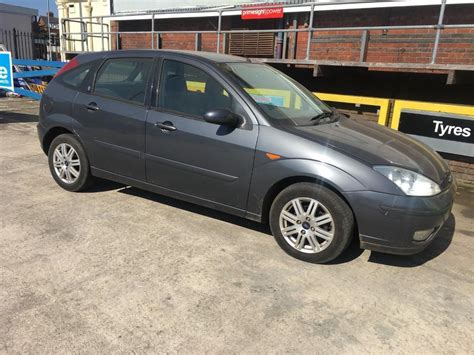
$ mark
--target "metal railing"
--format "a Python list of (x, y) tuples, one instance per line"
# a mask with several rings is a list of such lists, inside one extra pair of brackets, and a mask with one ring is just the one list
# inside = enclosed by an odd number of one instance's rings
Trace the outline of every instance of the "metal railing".
[(32, 32), (27, 32), (19, 31), (15, 29), (9, 30), (4, 30), (0, 28), (0, 44), (3, 44), (7, 50), (11, 51), (13, 58), (33, 58), (34, 54), (34, 38)]
[[(62, 39), (66, 41), (73, 42), (79, 42), (81, 45), (81, 51), (90, 51), (88, 38), (101, 38), (101, 49), (104, 50), (105, 49), (104, 42), (107, 41), (107, 46), (110, 50), (110, 40), (109, 36), (105, 36), (105, 34), (109, 33), (109, 24), (103, 22), (104, 17), (100, 17), (100, 22), (89, 21), (80, 19), (76, 19), (68, 18), (62, 20)], [(79, 25), (81, 29), (80, 33), (65, 31), (71, 26), (71, 22), (73, 24), (75, 23)], [(100, 32), (91, 32), (87, 30), (87, 26), (100, 26)], [(79, 35), (79, 38), (75, 38), (73, 37)]]
[[(226, 12), (230, 12), (234, 15), (244, 8), (224, 8), (213, 10), (217, 17), (217, 28), (213, 30), (206, 30), (164, 31), (156, 30), (155, 25), (156, 16), (164, 14), (160, 12), (149, 12), (124, 15), (88, 16), (88, 20), (98, 19), (96, 23), (101, 25), (101, 32), (87, 32), (87, 27), (83, 27), (86, 31), (74, 32), (66, 32), (65, 21), (79, 21), (85, 23), (83, 17), (63, 19), (63, 29), (61, 46), (63, 54), (66, 50), (65, 41), (75, 35), (81, 37), (80, 41), (87, 43), (87, 37), (101, 38), (101, 50), (112, 50), (111, 44), (115, 43), (115, 49), (120, 49), (120, 39), (122, 35), (141, 34), (151, 34), (150, 49), (160, 49), (160, 37), (167, 34), (195, 34), (195, 50), (199, 50), (198, 45), (198, 36), (205, 34), (216, 34), (216, 53), (225, 52), (225, 45), (228, 34), (254, 33), (269, 33), (282, 34), (283, 47), (281, 51), (281, 57), (275, 59), (296, 59), (296, 33), (308, 33), (306, 44), (304, 61), (310, 61), (312, 41), (316, 38), (318, 32), (345, 31), (362, 31), (360, 42), (360, 61), (365, 62), (368, 40), (368, 31), (412, 30), (423, 29), (435, 31), (431, 56), (431, 62), (425, 64), (436, 64), (442, 34), (443, 30), (474, 28), (474, 24), (444, 24), (444, 16), (448, 0), (440, 0), (440, 9), (437, 23), (424, 25), (363, 26), (341, 27), (314, 27), (314, 13), (317, 12), (317, 7), (324, 4), (314, 2), (301, 4), (275, 5), (264, 5), (260, 7), (271, 8), (282, 7), (286, 8), (299, 7), (308, 9), (291, 13), (294, 14), (309, 13), (308, 26), (303, 28), (285, 28), (232, 30), (222, 29), (222, 18)], [(134, 18), (141, 19), (145, 16), (151, 16), (151, 31), (108, 31), (104, 31), (104, 19), (119, 21), (123, 20), (124, 16), (129, 20)], [(291, 58), (287, 58), (289, 33), (294, 34), (292, 39), (294, 43), (290, 54)], [(189, 11), (189, 13), (199, 13), (199, 11)], [(107, 41), (107, 47), (104, 46), (104, 41)], [(206, 14), (212, 10), (205, 10)], [(111, 38), (116, 37), (114, 42)]]
[(50, 37), (46, 32), (33, 32), (19, 31), (14, 28), (10, 30), (5, 30), (0, 28), (0, 44), (4, 45), (6, 49), (12, 53), (12, 57), (18, 59), (46, 59), (48, 56), (48, 51), (50, 51), (52, 55), (52, 59), (58, 59), (60, 52), (58, 35), (52, 33)]

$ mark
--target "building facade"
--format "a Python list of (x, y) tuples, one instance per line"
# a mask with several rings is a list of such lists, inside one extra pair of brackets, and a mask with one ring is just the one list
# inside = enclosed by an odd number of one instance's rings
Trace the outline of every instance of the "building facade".
[(34, 54), (33, 35), (32, 23), (38, 15), (38, 10), (24, 7), (4, 4), (0, 4), (0, 44), (3, 44), (7, 50), (11, 51), (13, 56), (17, 58), (33, 58)]
[[(366, 67), (372, 70), (385, 69), (414, 72), (457, 70), (460, 75), (474, 67), (474, 1), (462, 0), (362, 1), (322, 1), (310, 3), (303, 0), (260, 4), (254, 1), (250, 6), (243, 0), (229, 0), (219, 6), (210, 1), (187, 0), (178, 7), (172, 7), (172, 1), (126, 0), (113, 0), (77, 1), (57, 0), (62, 28), (64, 58), (85, 51), (144, 48), (171, 48), (214, 51), (251, 57), (266, 58), (268, 62), (284, 63), (292, 65), (306, 65), (305, 61), (311, 60), (319, 67), (315, 70), (322, 73), (327, 67), (338, 66), (341, 62), (351, 66)], [(259, 11), (268, 11), (260, 17)]]

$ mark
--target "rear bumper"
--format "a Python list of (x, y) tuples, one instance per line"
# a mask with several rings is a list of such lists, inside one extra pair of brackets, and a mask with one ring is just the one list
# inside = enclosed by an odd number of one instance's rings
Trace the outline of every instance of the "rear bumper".
[[(439, 194), (431, 197), (420, 197), (398, 196), (369, 191), (348, 193), (346, 195), (353, 209), (358, 224), (361, 248), (394, 254), (408, 255), (418, 253), (428, 246), (436, 237), (450, 215), (456, 190), (454, 182), (450, 187)], [(431, 230), (425, 239), (418, 241), (414, 240), (414, 234), (418, 231)]]

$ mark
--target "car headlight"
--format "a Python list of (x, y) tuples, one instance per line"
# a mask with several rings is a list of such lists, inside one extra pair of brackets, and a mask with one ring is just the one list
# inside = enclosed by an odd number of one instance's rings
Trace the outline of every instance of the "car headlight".
[(432, 196), (441, 192), (439, 185), (426, 177), (410, 170), (393, 166), (375, 166), (372, 168), (385, 176), (394, 183), (408, 196)]

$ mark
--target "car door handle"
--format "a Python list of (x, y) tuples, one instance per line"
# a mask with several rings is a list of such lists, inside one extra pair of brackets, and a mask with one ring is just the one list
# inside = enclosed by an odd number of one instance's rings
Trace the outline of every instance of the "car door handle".
[(164, 121), (166, 122), (155, 122), (154, 125), (156, 127), (158, 127), (163, 130), (170, 131), (175, 131), (178, 129), (173, 125), (174, 124), (168, 121)]
[(92, 102), (86, 105), (87, 110), (94, 111), (98, 111), (99, 109), (99, 108), (95, 102)]

